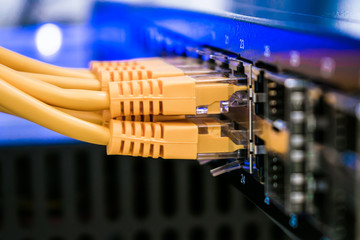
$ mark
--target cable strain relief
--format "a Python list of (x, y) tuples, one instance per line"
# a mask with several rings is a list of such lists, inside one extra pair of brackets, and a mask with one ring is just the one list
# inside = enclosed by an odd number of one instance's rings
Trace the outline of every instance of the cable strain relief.
[(142, 69), (146, 67), (153, 66), (166, 66), (170, 65), (166, 63), (162, 58), (158, 57), (152, 57), (148, 58), (139, 58), (127, 60), (104, 61), (92, 61), (90, 62), (89, 67), (92, 72), (97, 73), (100, 68), (104, 70), (110, 70), (114, 68), (129, 67), (135, 67), (139, 69)]
[(110, 140), (107, 146), (107, 155), (125, 155), (146, 157), (174, 159), (197, 159), (197, 153), (198, 131), (196, 124), (189, 122), (165, 122), (153, 123), (145, 122), (123, 121), (111, 119), (109, 127), (111, 134)]
[(138, 61), (134, 60), (121, 60), (119, 61), (91, 61), (89, 65), (90, 70), (95, 73), (102, 70), (109, 70), (117, 68), (130, 67), (137, 67), (138, 63)]
[(109, 82), (109, 89), (110, 105), (111, 119), (119, 116), (140, 115), (191, 115), (196, 113), (195, 79), (185, 76), (180, 77), (164, 78), (138, 81)]
[(98, 78), (101, 83), (101, 90), (104, 91), (108, 91), (108, 88), (109, 82), (116, 82), (127, 81), (140, 80), (149, 79), (149, 75), (148, 71), (142, 70), (102, 70), (98, 72)]

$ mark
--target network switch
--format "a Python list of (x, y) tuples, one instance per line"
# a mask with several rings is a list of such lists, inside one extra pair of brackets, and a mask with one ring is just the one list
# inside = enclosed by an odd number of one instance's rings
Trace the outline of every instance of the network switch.
[[(216, 67), (225, 72), (230, 69), (230, 73), (225, 73), (229, 77), (237, 76), (238, 72), (228, 68), (229, 64), (235, 66), (246, 66), (241, 73), (247, 75), (247, 81), (250, 87), (247, 93), (247, 105), (238, 105), (236, 101), (229, 105), (229, 111), (221, 115), (237, 124), (238, 128), (247, 131), (247, 147), (248, 155), (244, 155), (240, 158), (226, 161), (222, 167), (219, 160), (212, 164), (217, 168), (221, 167), (223, 173), (231, 172), (240, 168), (250, 175), (245, 175), (240, 170), (231, 176), (237, 176), (236, 185), (246, 185), (247, 177), (255, 179), (259, 185), (264, 186), (263, 198), (269, 200), (287, 216), (290, 227), (294, 230), (307, 221), (311, 227), (298, 234), (299, 238), (317, 239), (320, 232), (332, 239), (355, 239), (355, 228), (357, 210), (355, 204), (355, 196), (359, 187), (356, 183), (357, 146), (356, 133), (358, 122), (356, 114), (360, 99), (351, 96), (344, 91), (316, 83), (308, 78), (300, 77), (295, 74), (274, 72), (272, 68), (263, 68), (249, 65), (244, 61), (235, 59), (231, 56), (207, 49), (188, 49), (196, 52), (203, 59), (212, 59), (216, 61), (202, 61), (210, 68)], [(255, 188), (245, 189), (245, 193), (255, 191)], [(236, 161), (240, 167), (233, 168)]]
[[(236, 129), (245, 132), (245, 149), (235, 157), (217, 160), (206, 155), (200, 162), (210, 164), (214, 176), (223, 175), (287, 232), (293, 239), (360, 239), (360, 222), (359, 141), (359, 119), (360, 99), (358, 94), (359, 64), (359, 40), (350, 25), (355, 23), (352, 18), (326, 18), (319, 9), (319, 16), (299, 15), (296, 8), (281, 12), (271, 8), (262, 8), (255, 4), (243, 4), (238, 2), (225, 11), (191, 11), (162, 7), (155, 8), (140, 4), (120, 4), (109, 1), (98, 5), (93, 23), (104, 36), (109, 25), (127, 34), (121, 41), (102, 39), (96, 42), (98, 58), (113, 58), (101, 51), (105, 45), (114, 51), (126, 51), (119, 43), (143, 47), (143, 52), (151, 55), (182, 56), (193, 59), (207, 68), (220, 72), (227, 77), (246, 76), (236, 84), (248, 86), (248, 90), (234, 101), (229, 101), (228, 109), (217, 117), (221, 120), (231, 121)], [(296, 3), (298, 10), (305, 12), (315, 6), (306, 1), (301, 7)], [(122, 16), (103, 14), (110, 11), (122, 11)], [(135, 19), (132, 23), (124, 23), (126, 19)], [(345, 26), (340, 29), (335, 26)]]

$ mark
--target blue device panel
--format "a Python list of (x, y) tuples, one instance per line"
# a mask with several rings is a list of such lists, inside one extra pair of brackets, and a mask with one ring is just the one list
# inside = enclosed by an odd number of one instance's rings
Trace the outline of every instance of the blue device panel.
[[(277, 27), (267, 26), (265, 19), (230, 13), (213, 14), (175, 9), (133, 4), (122, 4), (110, 1), (96, 3), (94, 10), (92, 23), (98, 31), (100, 37), (97, 46), (98, 58), (109, 58), (116, 59), (118, 54), (126, 52), (128, 56), (145, 54), (152, 55), (157, 55), (163, 51), (181, 54), (186, 51), (186, 47), (193, 46), (209, 46), (232, 52), (254, 63), (261, 61), (275, 65), (281, 70), (291, 71), (309, 76), (319, 81), (349, 90), (358, 89), (358, 84), (360, 64), (360, 47), (359, 40), (342, 32), (337, 32), (333, 29), (325, 28), (319, 28), (323, 25), (299, 24), (299, 29), (295, 30), (293, 24), (288, 28), (281, 28), (279, 21), (269, 20), (269, 25), (275, 22)], [(305, 32), (305, 26), (310, 28)]]

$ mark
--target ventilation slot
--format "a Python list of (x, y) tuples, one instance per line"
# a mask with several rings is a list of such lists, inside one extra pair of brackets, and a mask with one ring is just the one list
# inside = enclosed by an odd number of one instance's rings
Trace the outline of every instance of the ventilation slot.
[(60, 164), (60, 155), (57, 153), (50, 153), (45, 156), (45, 186), (46, 190), (47, 210), (47, 215), (50, 221), (54, 223), (58, 223), (62, 220), (63, 214), (63, 205), (62, 198), (63, 200), (62, 191), (61, 178), (62, 174)]
[(205, 240), (206, 238), (204, 230), (201, 228), (195, 227), (197, 228), (192, 229), (190, 232), (189, 239), (192, 240)]
[(161, 165), (161, 205), (164, 215), (169, 217), (174, 215), (175, 214), (176, 206), (176, 201), (177, 197), (176, 192), (177, 192), (175, 180), (176, 175), (176, 170), (172, 161), (163, 161)]
[(104, 160), (104, 187), (105, 213), (106, 217), (110, 220), (115, 220), (119, 218), (120, 212), (120, 202), (121, 200), (119, 188), (119, 159), (115, 156), (107, 156)]
[(231, 208), (231, 201), (228, 200), (231, 199), (230, 187), (231, 187), (229, 183), (223, 178), (220, 177), (216, 183), (216, 203), (217, 209), (221, 212), (225, 213), (229, 211)]
[(257, 224), (253, 223), (249, 223), (244, 226), (244, 234), (243, 239), (250, 240), (259, 240), (259, 230), (257, 226)]
[(203, 182), (202, 171), (197, 167), (192, 166), (190, 169), (188, 178), (189, 180), (189, 201), (190, 209), (191, 213), (195, 215), (199, 215), (203, 212), (204, 200), (204, 186)]
[(134, 240), (151, 240), (151, 238), (149, 234), (150, 233), (148, 233), (144, 231), (141, 231), (139, 232), (135, 235)]
[(179, 239), (178, 234), (175, 230), (171, 229), (169, 230), (164, 231), (164, 233), (162, 237), (162, 240), (177, 240)]
[(232, 229), (228, 226), (224, 225), (226, 226), (221, 226), (218, 230), (217, 232), (216, 239), (221, 240), (225, 240), (223, 239), (229, 240), (233, 240), (234, 238)]
[(75, 154), (75, 169), (76, 173), (75, 180), (75, 191), (76, 212), (78, 217), (81, 221), (85, 222), (89, 221), (92, 215), (92, 209), (91, 184), (90, 163), (88, 154), (82, 151)]
[(149, 204), (148, 181), (148, 174), (147, 169), (146, 167), (147, 163), (142, 161), (139, 159), (134, 159), (133, 166), (133, 172), (134, 190), (133, 196), (134, 210), (135, 216), (140, 219), (144, 218), (148, 215), (149, 211)]
[(93, 239), (90, 235), (86, 234), (82, 235), (76, 240), (93, 240)]
[(15, 160), (15, 180), (17, 203), (17, 211), (18, 219), (21, 226), (28, 227), (33, 223), (34, 211), (33, 195), (32, 182), (32, 177), (33, 179), (32, 172), (31, 160), (27, 155), (22, 155)]

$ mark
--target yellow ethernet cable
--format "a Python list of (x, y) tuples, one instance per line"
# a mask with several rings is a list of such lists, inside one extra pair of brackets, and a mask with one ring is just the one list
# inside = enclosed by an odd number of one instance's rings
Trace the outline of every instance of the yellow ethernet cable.
[(197, 159), (199, 155), (204, 154), (208, 156), (222, 154), (231, 154), (245, 147), (241, 144), (236, 144), (228, 137), (222, 134), (223, 124), (211, 119), (203, 119), (202, 126), (195, 123), (200, 121), (198, 119), (195, 121), (188, 120), (169, 122), (140, 122), (113, 120), (110, 121), (110, 126), (111, 138), (107, 146), (107, 153), (110, 155), (124, 155), (172, 159)]
[(220, 114), (223, 106), (235, 92), (247, 90), (247, 86), (232, 84), (228, 78), (202, 80), (198, 80), (189, 76), (182, 76), (180, 77), (173, 77), (135, 81), (109, 82), (110, 112), (111, 118), (115, 118), (120, 116), (141, 115), (185, 115), (208, 114)]
[(5, 66), (0, 64), (0, 78), (8, 82), (15, 87), (42, 101), (51, 105), (70, 109), (79, 110), (98, 110), (107, 109), (109, 106), (109, 101), (108, 94), (104, 92), (100, 91), (81, 90), (75, 89), (65, 89), (57, 87), (53, 85), (28, 76), (22, 74)]
[[(82, 111), (71, 110), (62, 108), (54, 107), (52, 108), (54, 108), (65, 113), (77, 118), (93, 123), (101, 125), (103, 124), (103, 119), (102, 115), (98, 112)], [(0, 112), (6, 113), (12, 115), (17, 116), (17, 115), (5, 108), (0, 106)]]
[(101, 90), (101, 85), (99, 81), (95, 79), (75, 78), (51, 75), (34, 73), (23, 72), (19, 72), (25, 75), (51, 84), (62, 88), (69, 89), (73, 89), (94, 90)]
[(110, 129), (84, 121), (58, 110), (22, 92), (4, 81), (0, 79), (0, 100), (2, 107), (10, 113), (21, 117), (70, 137), (80, 140), (96, 144), (107, 145), (107, 154), (115, 154), (136, 156), (173, 159), (197, 159), (200, 154), (214, 155), (232, 153), (244, 148), (244, 145), (235, 143), (228, 136), (224, 135), (226, 124), (223, 124), (213, 119), (201, 119), (197, 118), (186, 120), (181, 120), (165, 122), (141, 122), (114, 120), (110, 120)]
[[(90, 70), (62, 68), (30, 59), (0, 47), (0, 111), (21, 117), (67, 136), (83, 141), (107, 146), (107, 153), (134, 156), (175, 159), (219, 159), (239, 156), (239, 151), (245, 148), (247, 134), (232, 127), (230, 122), (222, 121), (210, 116), (221, 113), (232, 104), (233, 96), (247, 92), (247, 86), (238, 84), (238, 79), (221, 77), (217, 71), (205, 69), (200, 65), (194, 66), (181, 59), (169, 63), (160, 58), (136, 59), (127, 61), (91, 62)], [(245, 104), (240, 97), (235, 104)], [(203, 77), (193, 76), (198, 74)]]
[(12, 114), (16, 115), (38, 124), (52, 130), (75, 139), (91, 143), (103, 145), (107, 145), (110, 138), (110, 132), (108, 128), (96, 124), (81, 120), (77, 118), (56, 109), (36, 99), (12, 86), (4, 80), (0, 79), (0, 100), (1, 106), (7, 110)]
[(22, 55), (9, 50), (2, 47), (0, 47), (0, 63), (15, 70), (36, 73), (47, 74), (60, 76), (80, 78), (94, 78), (94, 75), (88, 70), (81, 70), (64, 68), (49, 64), (45, 63), (29, 58)]
[(221, 104), (227, 101), (236, 91), (245, 91), (248, 87), (233, 84), (234, 79), (230, 79), (226, 78), (201, 80), (188, 76), (133, 81), (113, 82), (109, 83), (109, 92), (71, 89), (63, 89), (20, 73), (0, 64), (0, 77), (10, 83), (14, 86), (36, 98), (54, 106), (76, 110), (102, 110), (110, 108), (111, 118), (135, 115), (194, 115), (199, 113), (206, 114), (217, 114), (222, 111)]
[(79, 111), (68, 109), (56, 107), (53, 107), (56, 109), (72, 116), (89, 122), (101, 125), (103, 125), (103, 118), (101, 112), (102, 111)]
[(10, 111), (9, 110), (5, 108), (0, 105), (0, 112), (12, 115), (16, 115)]

